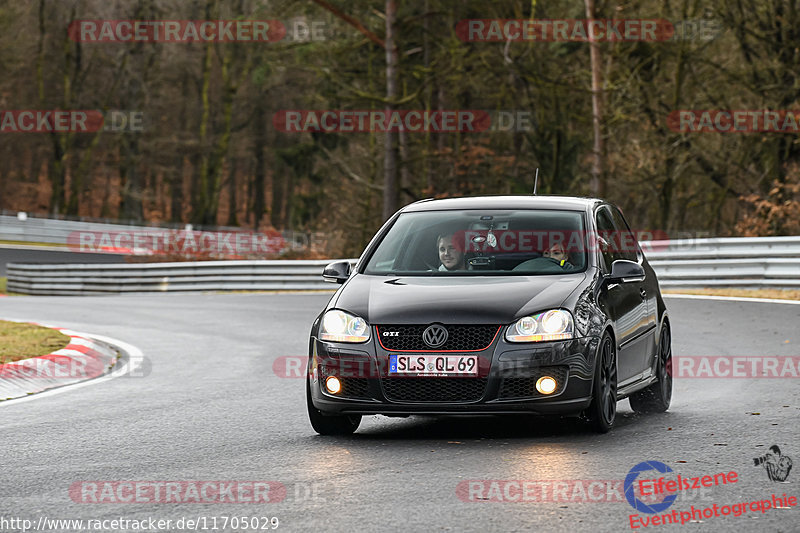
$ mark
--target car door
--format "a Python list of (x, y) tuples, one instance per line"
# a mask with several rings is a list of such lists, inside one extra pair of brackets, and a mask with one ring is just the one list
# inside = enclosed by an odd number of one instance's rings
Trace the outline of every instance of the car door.
[[(642, 375), (644, 362), (648, 354), (646, 334), (648, 326), (648, 308), (644, 283), (639, 281), (605, 283), (604, 290), (606, 297), (606, 309), (613, 323), (616, 336), (618, 359), (618, 385), (623, 386), (638, 379)], [(600, 239), (599, 254), (600, 264), (603, 274), (610, 274), (613, 261), (620, 259), (636, 260), (636, 254), (627, 252), (624, 240), (626, 236), (616, 224), (610, 206), (602, 206), (595, 212), (595, 223)]]
[[(637, 341), (640, 347), (636, 351), (639, 357), (638, 365), (641, 372), (646, 374), (651, 367), (656, 347), (657, 305), (656, 301), (657, 283), (653, 275), (648, 275), (648, 269), (645, 269), (645, 279), (637, 283), (638, 290), (646, 305), (642, 311), (646, 313), (644, 316), (638, 315)], [(634, 261), (643, 266), (644, 256), (628, 224), (620, 210), (614, 206), (608, 206), (615, 228), (620, 233), (620, 252), (624, 259)]]

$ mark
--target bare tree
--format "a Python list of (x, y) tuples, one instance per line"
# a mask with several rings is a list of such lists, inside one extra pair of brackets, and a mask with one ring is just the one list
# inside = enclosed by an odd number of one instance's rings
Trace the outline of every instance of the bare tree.
[[(591, 89), (592, 95), (592, 118), (594, 139), (591, 190), (593, 195), (600, 197), (605, 196), (605, 184), (603, 158), (602, 115), (602, 92), (600, 47), (599, 42), (590, 36)], [(587, 24), (591, 28), (591, 20), (596, 19), (595, 4), (594, 0), (585, 0)]]
[[(386, 34), (385, 42), (386, 64), (386, 105), (385, 109), (387, 118), (396, 109), (395, 102), (398, 96), (397, 75), (398, 54), (394, 34), (397, 9), (395, 0), (386, 0), (385, 8)], [(397, 157), (396, 146), (397, 136), (396, 132), (387, 129), (385, 136), (384, 166), (383, 219), (387, 219), (397, 210)]]

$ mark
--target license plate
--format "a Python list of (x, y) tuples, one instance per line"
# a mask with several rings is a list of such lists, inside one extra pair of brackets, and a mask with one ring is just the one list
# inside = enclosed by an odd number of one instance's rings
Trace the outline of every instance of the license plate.
[(458, 376), (469, 377), (478, 375), (478, 357), (473, 355), (389, 355), (389, 375), (427, 376), (439, 377), (446, 376)]

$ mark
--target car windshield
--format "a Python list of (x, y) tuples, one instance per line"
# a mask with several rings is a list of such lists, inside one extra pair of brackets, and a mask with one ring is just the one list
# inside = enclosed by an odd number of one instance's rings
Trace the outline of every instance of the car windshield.
[(471, 275), (554, 275), (584, 271), (586, 267), (585, 225), (583, 211), (539, 210), (483, 210), (412, 212), (401, 214), (370, 256), (363, 273), (377, 275), (439, 275), (448, 276)]

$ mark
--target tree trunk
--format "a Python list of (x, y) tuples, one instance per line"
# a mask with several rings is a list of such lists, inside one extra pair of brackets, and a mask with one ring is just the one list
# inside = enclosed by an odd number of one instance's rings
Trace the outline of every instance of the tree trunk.
[[(48, 174), (51, 185), (50, 210), (55, 215), (62, 214), (65, 207), (65, 182), (66, 172), (65, 163), (67, 155), (63, 136), (52, 130), (50, 137), (53, 148), (53, 158), (48, 167)], [(45, 60), (45, 50), (44, 43), (46, 31), (45, 24), (45, 0), (39, 0), (38, 17), (39, 34), (36, 73), (39, 102), (43, 110), (48, 107), (45, 96), (44, 66)], [(66, 99), (68, 95), (68, 88), (65, 86), (65, 108), (69, 108)]]
[[(385, 51), (386, 55), (386, 99), (387, 103), (385, 109), (386, 115), (388, 118), (394, 109), (397, 96), (397, 70), (398, 56), (394, 34), (394, 27), (396, 15), (396, 0), (386, 0), (386, 11), (385, 15), (386, 25)], [(397, 208), (397, 172), (396, 133), (388, 130), (385, 135), (383, 210), (383, 220), (390, 218)]]
[[(170, 195), (170, 219), (174, 222), (183, 222), (184, 198), (184, 183), (187, 159), (180, 149), (174, 158), (175, 163), (169, 175)], [(185, 73), (181, 78), (181, 94), (185, 96), (182, 98), (178, 118), (179, 131), (189, 131), (187, 108), (187, 101), (189, 97), (189, 81), (188, 77)], [(196, 189), (192, 183), (190, 195), (193, 195)], [(193, 179), (196, 174), (193, 173), (191, 177)]]
[(122, 187), (122, 196), (120, 217), (126, 220), (139, 221), (143, 220), (143, 204), (142, 200), (143, 194), (142, 180), (138, 165), (140, 154), (138, 132), (122, 133), (120, 175)]
[[(429, 39), (430, 31), (429, 0), (425, 0), (424, 6), (425, 16), (423, 20), (423, 62), (425, 70), (427, 76), (431, 76), (428, 72), (430, 65), (430, 44)], [(434, 170), (433, 161), (436, 159), (429, 153), (425, 156), (426, 178), (426, 189), (432, 193), (434, 189)], [(425, 90), (425, 111), (430, 112), (432, 108), (433, 94), (433, 85), (432, 80), (428, 80)], [(431, 132), (426, 132), (425, 142), (426, 150), (430, 153), (433, 149), (433, 144), (431, 136)]]
[(198, 224), (206, 224), (209, 201), (208, 195), (209, 185), (209, 159), (208, 132), (210, 125), (210, 101), (209, 88), (213, 53), (212, 55), (213, 45), (209, 42), (205, 46), (200, 97), (201, 101), (201, 117), (199, 127), (199, 142), (200, 154), (198, 154), (199, 165), (195, 165), (192, 192), (192, 222)]
[[(266, 167), (264, 153), (264, 146), (266, 142), (265, 133), (265, 120), (264, 113), (263, 98), (259, 97), (256, 102), (255, 115), (255, 137), (253, 145), (255, 160), (255, 167), (252, 185), (252, 225), (257, 230), (265, 211), (265, 191)], [(272, 223), (275, 225), (274, 217)], [(273, 196), (275, 189), (273, 186)]]
[[(590, 46), (591, 78), (593, 131), (594, 136), (591, 193), (596, 196), (601, 197), (605, 196), (605, 186), (603, 158), (603, 142), (601, 125), (602, 121), (602, 92), (600, 47), (598, 41), (591, 39)], [(592, 20), (596, 17), (594, 0), (585, 0), (586, 12), (587, 19)]]
[(398, 137), (399, 142), (400, 174), (400, 199), (401, 205), (406, 205), (415, 201), (415, 196), (412, 190), (412, 186), (411, 169), (409, 168), (410, 154), (408, 136), (407, 131), (400, 131)]
[(183, 155), (178, 155), (175, 159), (175, 165), (171, 171), (170, 182), (170, 219), (174, 222), (183, 222), (184, 185), (185, 159)]
[(227, 225), (232, 226), (237, 226), (239, 225), (237, 217), (237, 181), (236, 177), (237, 171), (237, 159), (235, 157), (231, 159), (228, 182), (228, 218)]
[(49, 174), (51, 185), (51, 194), (50, 205), (52, 214), (56, 215), (63, 214), (65, 206), (65, 193), (66, 171), (65, 163), (66, 155), (65, 150), (62, 144), (62, 136), (55, 132), (50, 133), (53, 146), (53, 159), (48, 166)]
[(285, 219), (286, 205), (285, 192), (287, 188), (288, 172), (279, 169), (272, 174), (272, 195), (270, 213), (270, 221), (273, 226), (278, 229), (286, 229)]

